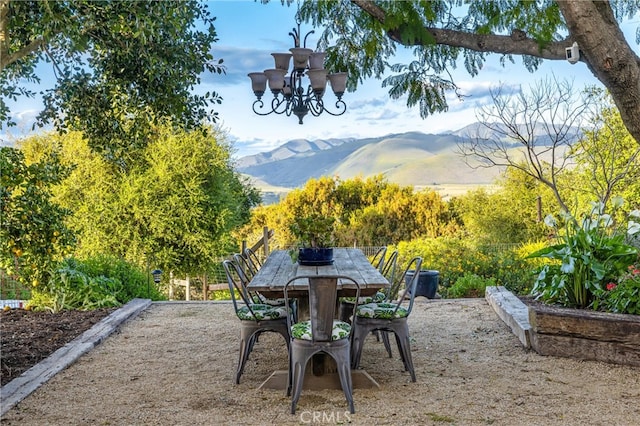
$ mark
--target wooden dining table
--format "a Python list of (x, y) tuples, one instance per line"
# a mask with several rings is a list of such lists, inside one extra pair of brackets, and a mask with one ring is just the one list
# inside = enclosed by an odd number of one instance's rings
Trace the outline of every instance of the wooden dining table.
[[(379, 290), (388, 288), (391, 284), (370, 262), (362, 250), (354, 248), (334, 248), (334, 259), (332, 264), (317, 266), (305, 266), (293, 261), (290, 252), (286, 250), (276, 250), (271, 252), (263, 264), (247, 286), (248, 292), (258, 292), (268, 298), (282, 298), (284, 294), (284, 286), (292, 278), (296, 276), (320, 276), (335, 275), (348, 276), (357, 282), (360, 287), (360, 296), (372, 296)], [(311, 369), (315, 373), (305, 380), (305, 388), (315, 389), (328, 388), (341, 388), (336, 374), (317, 375), (318, 368)], [(305, 303), (308, 297), (309, 280), (300, 280), (289, 286), (287, 293), (289, 298), (297, 298), (299, 302), (299, 316), (305, 319)], [(364, 370), (354, 370), (351, 374), (354, 388), (380, 387)], [(260, 387), (281, 389), (286, 388), (286, 371), (276, 371)], [(356, 291), (354, 284), (343, 284), (339, 279), (337, 285), (338, 298), (354, 296)], [(313, 358), (316, 363), (319, 358)]]
[[(360, 285), (360, 296), (367, 296), (374, 295), (378, 290), (388, 288), (390, 284), (386, 278), (372, 265), (362, 250), (354, 248), (334, 248), (334, 260), (332, 264), (319, 266), (304, 266), (292, 261), (291, 253), (286, 250), (275, 250), (269, 255), (260, 269), (247, 286), (249, 292), (259, 292), (267, 297), (283, 297), (284, 286), (293, 276), (308, 275), (344, 275), (352, 278)], [(308, 283), (301, 281), (294, 284), (288, 291), (290, 297), (307, 296)], [(355, 288), (338, 283), (338, 297), (355, 295)]]

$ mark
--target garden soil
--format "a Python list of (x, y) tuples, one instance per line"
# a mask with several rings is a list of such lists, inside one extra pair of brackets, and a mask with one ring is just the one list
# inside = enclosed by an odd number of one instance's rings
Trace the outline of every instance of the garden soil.
[(303, 391), (295, 415), (290, 414), (290, 399), (283, 390), (261, 389), (260, 385), (273, 370), (287, 370), (287, 351), (282, 337), (271, 333), (261, 335), (253, 350), (239, 385), (233, 383), (238, 354), (240, 326), (230, 303), (155, 303), (65, 370), (59, 373), (3, 416), (1, 425), (292, 425), (299, 424), (420, 425), (637, 425), (640, 418), (640, 368), (543, 356), (524, 348), (484, 299), (429, 300), (419, 297), (409, 320), (417, 382), (412, 383), (394, 347), (393, 358), (388, 358), (381, 343), (372, 334), (365, 343), (361, 365), (380, 385), (380, 389), (354, 389), (356, 414), (349, 414), (342, 390)]

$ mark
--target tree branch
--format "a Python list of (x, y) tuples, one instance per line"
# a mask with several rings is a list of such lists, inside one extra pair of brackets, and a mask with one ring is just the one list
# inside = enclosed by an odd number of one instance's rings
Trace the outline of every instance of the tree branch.
[(37, 38), (17, 51), (10, 53), (9, 48), (11, 42), (8, 28), (9, 18), (9, 0), (0, 0), (0, 71), (4, 70), (7, 66), (28, 55), (38, 50), (42, 45), (43, 41), (41, 38)]
[[(566, 48), (574, 42), (570, 37), (560, 41), (551, 42), (542, 47), (538, 41), (527, 36), (525, 32), (516, 29), (512, 31), (511, 35), (498, 35), (492, 34), (482, 35), (456, 30), (426, 27), (424, 28), (435, 38), (435, 43), (482, 52), (490, 52), (502, 54), (527, 55), (552, 60), (565, 59)], [(386, 12), (371, 0), (350, 0), (380, 23), (385, 24)], [(387, 35), (396, 42), (407, 46), (425, 44), (419, 41), (413, 42), (402, 42), (402, 27), (388, 30)]]
[(19, 60), (40, 49), (43, 44), (43, 40), (40, 38), (30, 42), (30, 43), (19, 50), (11, 54), (8, 53), (8, 51), (4, 51), (0, 52), (0, 72), (9, 65)]

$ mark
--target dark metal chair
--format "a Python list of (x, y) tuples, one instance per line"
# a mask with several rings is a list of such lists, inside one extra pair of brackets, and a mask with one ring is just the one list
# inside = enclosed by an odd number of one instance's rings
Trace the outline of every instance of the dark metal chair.
[(377, 269), (381, 272), (384, 266), (387, 248), (386, 246), (379, 248), (371, 260), (371, 264)]
[[(386, 279), (391, 283), (395, 272), (398, 253), (397, 250), (391, 253), (388, 259), (385, 258), (387, 247), (383, 247), (378, 250), (371, 261), (372, 265), (377, 268)], [(352, 297), (344, 297), (340, 299), (339, 318), (343, 321), (351, 323), (351, 316), (354, 311), (354, 304), (356, 299)], [(386, 298), (386, 293), (382, 291), (378, 291), (375, 295), (358, 298), (358, 304), (362, 304), (382, 301)]]
[(255, 252), (250, 248), (246, 248), (243, 253), (243, 254), (246, 259), (251, 265), (252, 269), (256, 271), (260, 269), (262, 265), (262, 262), (261, 262), (259, 257), (256, 252)]
[(244, 256), (240, 253), (236, 253), (232, 256), (237, 265), (240, 266), (242, 272), (245, 280), (247, 282), (253, 278), (258, 271), (250, 261)]
[(314, 355), (324, 353), (332, 357), (336, 363), (341, 385), (348, 403), (351, 414), (355, 412), (352, 394), (353, 390), (351, 374), (351, 346), (350, 339), (353, 328), (350, 324), (335, 319), (337, 294), (337, 285), (339, 279), (344, 288), (345, 284), (355, 289), (355, 298), (359, 297), (360, 287), (358, 283), (350, 277), (338, 275), (328, 276), (298, 276), (289, 280), (284, 287), (285, 300), (288, 301), (288, 292), (290, 287), (308, 283), (308, 290), (310, 319), (291, 324), (290, 332), (291, 340), (289, 352), (289, 375), (287, 395), (292, 395), (291, 413), (295, 414), (296, 406), (301, 394), (307, 364)]
[(246, 363), (259, 335), (264, 332), (277, 332), (283, 336), (288, 348), (290, 343), (289, 322), (292, 312), (286, 305), (276, 306), (258, 303), (253, 303), (251, 296), (245, 286), (240, 266), (230, 260), (224, 260), (222, 263), (226, 273), (232, 301), (236, 315), (241, 321), (241, 333), (239, 359), (234, 381), (238, 385)]
[[(411, 355), (409, 332), (407, 320), (413, 306), (416, 286), (419, 279), (419, 273), (414, 273), (410, 282), (405, 285), (405, 289), (401, 292), (398, 300), (394, 302), (395, 290), (391, 290), (385, 302), (357, 305), (353, 319), (354, 330), (352, 334), (352, 365), (354, 369), (359, 367), (364, 342), (368, 334), (374, 331), (380, 331), (385, 339), (384, 332), (394, 332), (398, 349), (406, 371), (410, 371), (411, 379), (415, 383), (416, 378)], [(409, 270), (419, 271), (423, 260), (419, 257), (414, 257), (407, 266), (398, 285), (402, 284)], [(404, 304), (407, 294), (409, 294), (408, 303)]]

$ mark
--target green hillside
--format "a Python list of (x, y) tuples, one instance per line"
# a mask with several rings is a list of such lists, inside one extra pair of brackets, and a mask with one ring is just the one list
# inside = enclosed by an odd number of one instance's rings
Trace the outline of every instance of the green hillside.
[[(281, 160), (273, 160), (274, 156), (267, 153), (241, 159), (239, 170), (253, 178), (259, 188), (269, 192), (274, 192), (272, 187), (277, 187), (277, 191), (303, 185), (308, 179), (323, 176), (336, 176), (343, 180), (358, 176), (365, 177), (382, 174), (391, 182), (408, 186), (459, 185), (490, 185), (501, 171), (497, 169), (472, 169), (457, 152), (457, 147), (462, 138), (455, 135), (437, 135), (412, 132), (403, 134), (392, 135), (376, 138), (349, 140), (342, 144), (308, 144), (308, 151), (300, 150), (300, 141), (295, 141), (297, 153)], [(286, 144), (276, 150), (290, 149)]]

